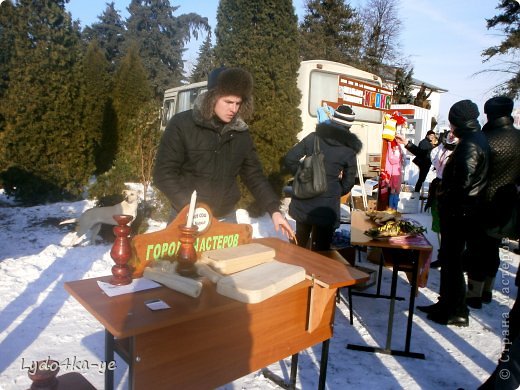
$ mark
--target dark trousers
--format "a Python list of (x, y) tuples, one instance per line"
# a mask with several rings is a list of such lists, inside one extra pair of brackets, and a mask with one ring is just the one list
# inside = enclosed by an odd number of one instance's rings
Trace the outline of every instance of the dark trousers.
[(488, 236), (483, 227), (476, 236), (471, 238), (467, 256), (467, 270), (469, 279), (481, 282), (485, 280), (487, 277), (492, 278), (496, 276), (500, 263), (499, 249), (501, 244), (501, 240)]
[(417, 192), (421, 192), (422, 185), (424, 182), (426, 178), (430, 168), (430, 165), (425, 165), (423, 166), (419, 166), (419, 173), (417, 182), (416, 182), (414, 191)]
[(448, 213), (441, 208), (440, 220), (441, 230), (442, 262), (440, 288), (440, 299), (448, 315), (468, 315), (468, 310), (465, 302), (466, 286), (464, 275), (463, 253), (469, 241), (476, 233), (478, 226), (475, 216), (470, 216), (459, 214)]
[(329, 250), (332, 240), (335, 229), (333, 226), (320, 226), (307, 224), (299, 222), (296, 222), (296, 236), (299, 246), (306, 248), (308, 248), (309, 240), (312, 235), (312, 240), (310, 249), (314, 251), (318, 251)]

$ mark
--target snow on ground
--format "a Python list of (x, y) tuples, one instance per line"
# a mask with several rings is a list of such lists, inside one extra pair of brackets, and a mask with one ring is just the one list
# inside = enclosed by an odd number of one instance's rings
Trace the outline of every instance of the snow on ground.
[[(49, 357), (63, 362), (60, 373), (78, 370), (97, 388), (103, 388), (103, 370), (99, 367), (104, 357), (104, 335), (102, 325), (62, 288), (64, 282), (110, 274), (113, 262), (109, 254), (111, 246), (107, 243), (70, 248), (60, 244), (72, 227), (59, 225), (59, 221), (76, 216), (93, 205), (92, 201), (53, 204), (31, 207), (17, 207), (0, 192), (0, 351), (0, 390), (28, 388), (31, 384), (26, 372), (32, 361)], [(501, 267), (497, 276), (493, 302), (478, 310), (471, 311), (469, 328), (440, 326), (426, 319), (424, 313), (415, 312), (411, 350), (426, 354), (425, 360), (356, 351), (344, 348), (348, 343), (384, 346), (385, 342), (389, 300), (353, 296), (354, 325), (349, 325), (349, 308), (343, 301), (338, 304), (335, 320), (334, 335), (331, 341), (327, 377), (327, 389), (342, 389), (346, 386), (367, 389), (474, 389), (486, 379), (495, 366), (502, 349), (503, 331), (502, 317), (509, 311), (517, 292), (513, 282), (520, 256), (503, 249)], [(300, 353), (297, 387), (303, 389), (317, 389), (321, 344)], [(404, 274), (398, 280), (398, 294), (407, 300), (396, 302), (392, 349), (403, 349), (408, 305), (409, 285)], [(258, 371), (222, 387), (222, 389), (273, 389), (278, 388)], [(255, 237), (276, 236), (268, 217), (250, 218), (246, 211), (238, 210), (239, 221), (251, 221)], [(431, 270), (427, 287), (420, 290), (416, 301), (418, 305), (435, 302), (439, 285), (439, 270)], [(290, 370), (290, 357), (269, 366), (273, 372), (288, 378)], [(119, 360), (116, 380), (118, 390), (127, 388), (126, 365)], [(431, 215), (425, 213), (408, 215), (429, 228)], [(383, 273), (383, 292), (389, 292), (391, 271), (386, 268)], [(437, 240), (435, 233), (427, 233), (428, 238), (434, 246), (434, 259), (436, 254)], [(164, 224), (154, 223), (153, 230), (163, 228)], [(82, 369), (72, 366), (74, 360), (81, 363)], [(362, 257), (362, 265), (372, 266)]]

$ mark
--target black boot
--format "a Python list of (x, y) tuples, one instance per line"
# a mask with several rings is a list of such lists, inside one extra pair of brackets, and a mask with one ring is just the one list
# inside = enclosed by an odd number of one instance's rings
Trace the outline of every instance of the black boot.
[(482, 309), (482, 295), (484, 286), (484, 282), (468, 278), (467, 290), (466, 295), (466, 304), (470, 307), (476, 309)]
[(441, 304), (441, 300), (436, 303), (431, 305), (417, 306), (417, 308), (418, 310), (428, 314), (432, 313), (437, 312), (443, 311), (443, 305)]
[(436, 260), (434, 261), (430, 264), (430, 268), (435, 269), (440, 268), (442, 264), (441, 265), (441, 260)]
[(470, 307), (474, 309), (480, 309), (482, 308), (483, 298), (481, 297), (469, 297), (467, 298), (466, 299), (466, 304)]
[(468, 314), (448, 314), (443, 311), (437, 311), (432, 313), (428, 314), (427, 318), (439, 324), (444, 325), (452, 325), (460, 327), (465, 327), (469, 326), (469, 319)]
[(494, 287), (495, 279), (495, 277), (486, 277), (484, 284), (482, 295), (482, 303), (488, 304), (491, 303), (492, 299), (492, 291)]
[(482, 303), (488, 304), (492, 302), (492, 292), (490, 291), (483, 291), (482, 296)]

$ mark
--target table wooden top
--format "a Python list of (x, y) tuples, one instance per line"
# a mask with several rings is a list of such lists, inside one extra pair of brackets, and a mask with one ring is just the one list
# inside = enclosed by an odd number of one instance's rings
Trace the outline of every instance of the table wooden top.
[(366, 215), (365, 211), (359, 210), (353, 210), (351, 216), (351, 244), (355, 245), (388, 248), (413, 249), (423, 251), (432, 251), (432, 246), (428, 240), (422, 234), (415, 237), (394, 238), (378, 240), (379, 239), (372, 239), (364, 234), (365, 231), (375, 226), (375, 223)]
[[(106, 296), (97, 284), (98, 280), (108, 282), (112, 276), (106, 276), (97, 278), (74, 281), (65, 283), (65, 289), (85, 307), (111, 334), (118, 338), (128, 337), (217, 313), (226, 311), (238, 306), (249, 306), (247, 304), (231, 299), (217, 293), (215, 285), (208, 280), (203, 280), (204, 285), (201, 295), (196, 299), (164, 287), (111, 297)], [(352, 267), (348, 267), (326, 257), (275, 238), (263, 238), (254, 241), (274, 248), (276, 252), (276, 259), (282, 262), (301, 266), (306, 269), (307, 275), (315, 277), (324, 286), (335, 289), (339, 287), (353, 285), (367, 279), (368, 275)], [(170, 310), (150, 311), (143, 302), (151, 299), (161, 299), (171, 306)], [(306, 280), (288, 289), (306, 288), (311, 285), (310, 281)]]

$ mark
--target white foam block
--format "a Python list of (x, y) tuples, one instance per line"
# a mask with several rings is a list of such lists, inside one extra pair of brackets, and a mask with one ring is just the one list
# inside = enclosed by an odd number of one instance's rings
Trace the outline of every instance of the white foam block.
[(222, 278), (217, 283), (217, 292), (223, 295), (236, 300), (247, 303), (257, 303), (267, 299), (296, 284), (306, 279), (306, 270), (302, 267), (288, 264), (273, 260)]

